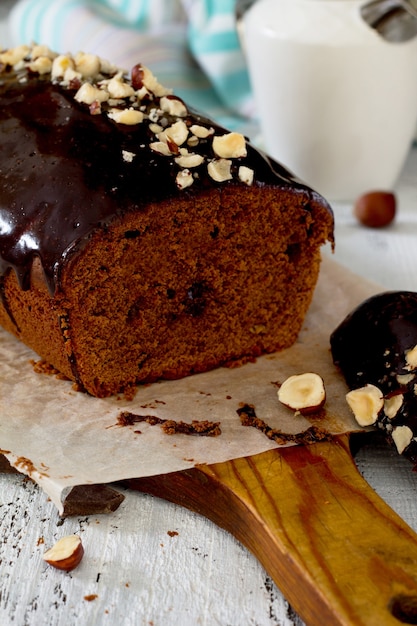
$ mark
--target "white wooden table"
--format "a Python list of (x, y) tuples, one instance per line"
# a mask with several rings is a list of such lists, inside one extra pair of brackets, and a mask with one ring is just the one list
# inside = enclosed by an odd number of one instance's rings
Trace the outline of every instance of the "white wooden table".
[[(22, 475), (0, 473), (0, 626), (7, 626), (205, 626), (301, 626), (302, 622), (260, 565), (234, 538), (207, 520), (179, 507), (149, 496), (124, 490), (125, 500), (113, 514), (61, 519), (42, 491)], [(360, 227), (352, 216), (352, 207), (348, 204), (334, 205), (336, 217), (336, 249), (335, 258), (357, 273), (374, 280), (387, 288), (417, 290), (417, 146), (410, 154), (398, 187), (399, 212), (395, 225), (384, 230), (371, 230)], [(417, 474), (412, 472), (410, 463), (380, 442), (364, 447), (356, 456), (358, 468), (378, 493), (417, 531)], [(70, 574), (52, 569), (42, 561), (42, 552), (60, 536), (80, 532), (85, 548), (85, 556), (80, 566)], [(4, 34), (1, 21), (3, 11), (10, 2), (0, 6), (0, 45)]]

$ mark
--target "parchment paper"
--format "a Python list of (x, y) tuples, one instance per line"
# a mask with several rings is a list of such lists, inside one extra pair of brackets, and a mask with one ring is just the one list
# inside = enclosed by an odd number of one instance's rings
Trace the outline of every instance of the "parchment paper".
[[(34, 372), (30, 359), (39, 360), (37, 356), (5, 331), (0, 329), (0, 450), (18, 470), (30, 475), (44, 490), (62, 513), (64, 496), (73, 485), (107, 483), (125, 479), (166, 473), (192, 467), (196, 464), (208, 464), (259, 453), (278, 446), (257, 429), (241, 426), (237, 410), (243, 402), (254, 405), (257, 416), (286, 433), (300, 433), (314, 424), (334, 434), (360, 430), (345, 402), (346, 385), (332, 363), (329, 344), (330, 333), (351, 309), (371, 294), (381, 290), (378, 286), (365, 281), (325, 256), (312, 304), (297, 342), (288, 350), (261, 358), (234, 369), (222, 368), (176, 381), (164, 381), (141, 387), (132, 401), (119, 397), (98, 399), (73, 390), (71, 382)], [(313, 370), (324, 378), (327, 394), (324, 414), (307, 419), (280, 405), (277, 399), (277, 385), (291, 375)], [(122, 411), (179, 421), (206, 420), (220, 422), (222, 434), (217, 437), (192, 436), (181, 434), (167, 435), (157, 426), (144, 423), (126, 427), (118, 425), (118, 417)]]

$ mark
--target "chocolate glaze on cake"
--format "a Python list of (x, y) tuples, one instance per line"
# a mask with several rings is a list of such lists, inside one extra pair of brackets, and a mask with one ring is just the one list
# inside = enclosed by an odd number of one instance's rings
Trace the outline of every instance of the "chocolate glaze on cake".
[(255, 148), (241, 134), (228, 131), (190, 109), (159, 82), (148, 68), (136, 64), (130, 77), (93, 54), (57, 55), (44, 46), (22, 46), (0, 53), (0, 324), (81, 388), (98, 397), (124, 392), (128, 396), (134, 384), (166, 378), (177, 378), (232, 363), (241, 363), (265, 353), (288, 348), (296, 339), (312, 297), (320, 266), (320, 246), (333, 240), (333, 214), (325, 200)]
[(416, 463), (417, 457), (417, 293), (408, 291), (393, 291), (380, 293), (366, 300), (347, 316), (332, 334), (330, 340), (333, 359), (343, 374), (350, 389), (361, 388), (370, 384), (380, 389), (385, 400), (397, 397), (398, 407), (394, 415), (387, 408), (386, 401), (374, 424), (386, 432), (390, 440), (395, 442), (400, 452)]
[[(119, 124), (103, 114), (111, 108), (107, 102), (101, 105), (99, 114), (92, 114), (90, 107), (74, 98), (81, 84), (79, 79), (66, 84), (52, 80), (50, 74), (38, 75), (27, 66), (17, 71), (6, 66), (0, 74), (0, 143), (1, 147), (0, 194), (1, 233), (0, 248), (0, 271), (3, 276), (10, 267), (16, 271), (23, 289), (28, 289), (30, 270), (34, 256), (40, 257), (51, 294), (55, 289), (60, 267), (65, 260), (95, 228), (109, 224), (114, 217), (128, 211), (136, 211), (149, 202), (195, 194), (214, 184), (207, 170), (207, 162), (215, 157), (212, 146), (213, 134), (222, 135), (227, 132), (206, 118), (189, 110), (182, 119), (188, 127), (197, 124), (214, 131), (206, 138), (200, 139), (195, 152), (204, 156), (204, 162), (195, 169), (196, 176), (192, 185), (186, 189), (179, 189), (175, 179), (180, 168), (174, 164), (176, 149), (170, 158), (151, 149), (150, 144), (156, 140), (151, 128), (154, 120), (169, 127), (178, 118), (168, 113), (156, 114), (161, 99), (147, 93), (135, 103), (147, 117), (140, 123), (133, 125)], [(233, 167), (244, 165), (256, 172), (256, 185), (276, 185), (306, 188), (283, 167), (247, 143), (247, 156), (239, 158)], [(134, 155), (131, 162), (122, 157), (124, 152)], [(236, 185), (236, 178), (221, 184)], [(104, 74), (98, 77), (99, 81), (110, 77)]]

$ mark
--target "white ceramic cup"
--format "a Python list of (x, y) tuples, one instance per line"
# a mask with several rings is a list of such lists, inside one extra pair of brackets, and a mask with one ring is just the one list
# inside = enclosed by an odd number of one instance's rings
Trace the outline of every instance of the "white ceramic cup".
[(417, 37), (405, 43), (389, 43), (363, 21), (359, 10), (364, 0), (258, 0), (245, 14), (243, 20), (244, 45), (265, 148), (270, 155), (283, 163), (298, 176), (330, 200), (352, 200), (362, 193), (376, 189), (392, 189), (400, 173), (414, 137), (417, 120)]

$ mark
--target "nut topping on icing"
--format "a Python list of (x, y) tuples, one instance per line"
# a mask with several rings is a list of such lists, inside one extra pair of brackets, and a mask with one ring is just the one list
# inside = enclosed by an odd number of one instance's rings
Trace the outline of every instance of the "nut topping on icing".
[(189, 168), (198, 167), (204, 161), (204, 157), (201, 155), (193, 153), (187, 153), (189, 154), (182, 155), (174, 160), (178, 165), (185, 168)]
[(239, 179), (240, 180), (248, 185), (252, 185), (254, 177), (254, 170), (245, 166), (240, 166), (238, 171), (238, 175)]
[(123, 160), (130, 163), (133, 162), (134, 157), (136, 156), (135, 153), (125, 150), (123, 150), (122, 153)]
[(193, 177), (191, 173), (188, 169), (184, 169), (177, 174), (176, 179), (176, 183), (179, 189), (184, 189), (187, 187), (191, 186), (193, 183)]
[(384, 400), (384, 413), (387, 418), (391, 419), (395, 418), (398, 412), (403, 404), (404, 400), (404, 394), (398, 394)]
[(29, 68), (31, 72), (41, 74), (39, 75), (50, 73), (52, 68), (52, 60), (47, 56), (38, 56), (30, 63)]
[(411, 349), (407, 351), (405, 355), (405, 359), (407, 364), (405, 368), (409, 371), (415, 370), (417, 367), (417, 345)]
[[(75, 63), (71, 56), (65, 55), (58, 55), (53, 61), (51, 74), (52, 80), (63, 78), (65, 75), (66, 70), (70, 69), (75, 71)], [(80, 73), (80, 77), (82, 76)]]
[(218, 157), (225, 158), (234, 158), (243, 157), (247, 155), (245, 136), (235, 132), (231, 132), (221, 136), (215, 136), (213, 139), (213, 150)]
[(101, 66), (100, 58), (98, 56), (91, 54), (86, 54), (80, 51), (75, 57), (75, 63), (76, 71), (80, 72), (83, 77), (86, 78), (90, 77), (94, 78), (99, 74)]
[(208, 165), (208, 172), (212, 179), (218, 182), (223, 182), (232, 179), (231, 167), (232, 163), (229, 159), (217, 159), (212, 161)]
[(186, 117), (188, 111), (184, 103), (180, 99), (176, 97), (165, 96), (160, 99), (160, 104), (161, 110), (168, 113), (173, 116), (182, 117)]
[(13, 67), (21, 61), (25, 59), (30, 53), (30, 47), (23, 45), (0, 52), (0, 63), (5, 65), (9, 65)]
[(384, 406), (384, 400), (381, 390), (374, 385), (368, 384), (363, 387), (351, 391), (346, 394), (346, 399), (359, 425), (364, 426), (369, 426), (373, 424), (377, 421), (380, 412)]
[(397, 427), (393, 429), (392, 434), (392, 438), (396, 446), (398, 453), (402, 454), (407, 447), (408, 447), (411, 442), (413, 438), (413, 432), (407, 425), (397, 426)]
[(202, 126), (193, 124), (190, 128), (190, 130), (193, 135), (198, 138), (204, 139), (208, 137), (213, 134), (214, 134), (214, 130), (213, 128), (209, 128)]
[(109, 93), (111, 98), (119, 98), (123, 99), (134, 95), (135, 92), (132, 86), (127, 83), (123, 80), (122, 73), (119, 73), (109, 81), (108, 80), (106, 87)]
[(180, 120), (173, 124), (168, 128), (157, 135), (158, 139), (161, 141), (170, 141), (174, 142), (177, 146), (181, 146), (187, 139), (189, 131), (184, 121)]
[[(193, 175), (188, 171), (204, 165), (210, 178), (217, 183), (234, 180), (247, 185), (253, 185), (255, 171), (244, 162), (247, 152), (246, 138), (238, 132), (225, 132), (210, 121), (190, 113), (185, 103), (159, 82), (150, 69), (139, 63), (132, 68), (130, 79), (123, 70), (96, 55), (80, 52), (75, 55), (54, 53), (46, 46), (37, 44), (32, 46), (21, 46), (0, 52), (0, 74), (12, 68), (18, 81), (28, 80), (28, 72), (41, 76), (46, 81), (49, 73), (51, 83), (71, 91), (76, 102), (86, 106), (91, 115), (105, 115), (116, 124), (131, 126), (146, 123), (149, 137), (145, 145), (142, 139), (138, 148), (147, 148), (160, 156), (174, 158), (170, 162), (177, 189), (188, 188), (200, 175)], [(239, 159), (238, 164), (234, 163), (233, 159)]]
[(89, 83), (85, 82), (81, 86), (77, 92), (74, 97), (78, 102), (87, 104), (91, 104), (96, 101), (99, 102), (106, 102), (109, 98), (109, 93), (94, 86)]
[(149, 147), (154, 151), (162, 155), (167, 156), (172, 156), (173, 153), (167, 143), (163, 141), (156, 141), (158, 142), (153, 142), (149, 144)]
[(133, 125), (138, 124), (142, 122), (144, 117), (142, 112), (132, 108), (128, 109), (121, 109), (113, 108), (108, 113), (109, 118), (118, 123), (128, 125)]

